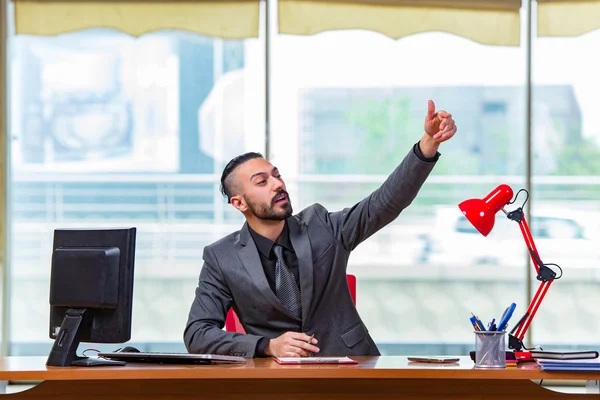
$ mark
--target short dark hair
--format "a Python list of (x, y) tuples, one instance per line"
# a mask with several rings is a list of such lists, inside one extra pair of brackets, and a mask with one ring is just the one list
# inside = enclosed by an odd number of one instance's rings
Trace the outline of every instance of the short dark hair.
[(229, 204), (232, 194), (233, 188), (231, 182), (225, 183), (230, 174), (240, 165), (244, 163), (249, 160), (257, 158), (264, 158), (262, 154), (257, 152), (248, 152), (241, 155), (238, 155), (228, 162), (224, 169), (222, 174), (221, 179), (220, 191), (224, 197), (226, 197)]

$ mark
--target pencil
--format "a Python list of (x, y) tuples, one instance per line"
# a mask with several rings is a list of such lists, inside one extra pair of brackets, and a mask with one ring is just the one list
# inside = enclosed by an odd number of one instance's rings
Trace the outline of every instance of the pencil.
[(481, 331), (486, 331), (485, 327), (481, 321), (476, 315), (471, 312), (472, 315), (475, 319), (475, 321), (479, 327)]

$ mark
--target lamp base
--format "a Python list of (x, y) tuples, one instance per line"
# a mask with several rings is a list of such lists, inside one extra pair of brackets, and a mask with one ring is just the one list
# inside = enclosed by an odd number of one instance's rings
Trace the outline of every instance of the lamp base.
[[(516, 352), (520, 352), (522, 349), (526, 349), (521, 339), (517, 338), (511, 334), (513, 333), (509, 334), (508, 347)], [(521, 321), (516, 325), (519, 326), (521, 322)]]
[(515, 351), (514, 354), (516, 359), (520, 362), (535, 361), (535, 360), (532, 356), (531, 352), (525, 351)]

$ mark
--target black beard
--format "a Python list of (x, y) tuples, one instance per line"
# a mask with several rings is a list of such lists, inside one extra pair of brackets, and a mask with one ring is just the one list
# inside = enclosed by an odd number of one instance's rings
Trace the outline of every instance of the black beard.
[[(277, 193), (272, 199), (271, 203), (268, 207), (255, 204), (248, 199), (245, 195), (243, 195), (249, 208), (256, 217), (263, 220), (279, 221), (284, 220), (292, 215), (293, 211), (287, 192), (282, 190)], [(280, 207), (283, 209), (280, 211), (275, 211), (275, 199), (282, 194), (286, 194), (288, 202)]]

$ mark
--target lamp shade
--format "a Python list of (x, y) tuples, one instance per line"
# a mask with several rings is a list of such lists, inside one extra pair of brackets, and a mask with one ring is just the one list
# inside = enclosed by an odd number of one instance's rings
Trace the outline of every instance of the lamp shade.
[(487, 236), (491, 231), (494, 225), (495, 219), (495, 214), (511, 200), (513, 196), (513, 191), (507, 184), (501, 184), (482, 199), (471, 199), (463, 201), (459, 204), (459, 208), (471, 223), (483, 236)]

